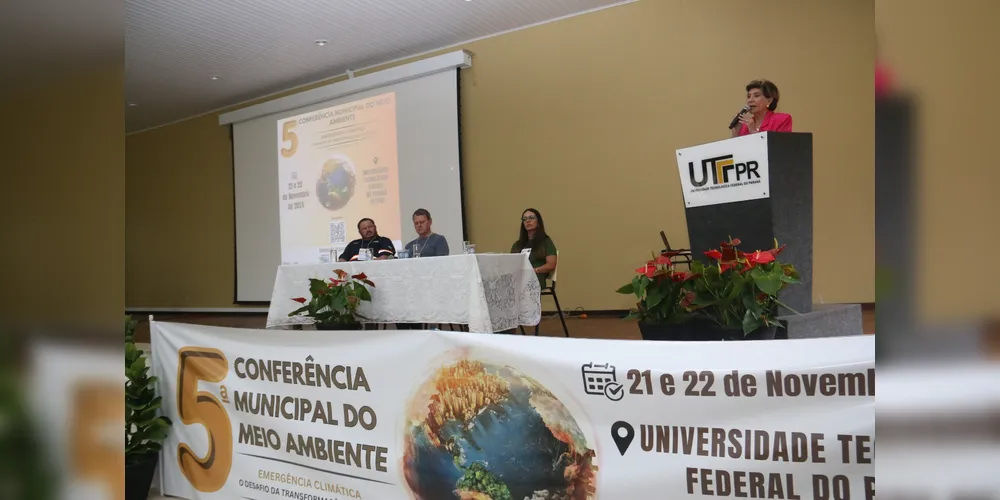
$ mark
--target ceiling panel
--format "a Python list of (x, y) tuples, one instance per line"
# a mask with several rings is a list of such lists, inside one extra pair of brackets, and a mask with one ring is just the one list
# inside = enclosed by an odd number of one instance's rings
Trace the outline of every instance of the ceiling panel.
[[(127, 108), (127, 130), (136, 131), (191, 117), (271, 93), (344, 73), (348, 69), (362, 68), (569, 15), (632, 1), (628, 0), (196, 0), (127, 0), (125, 22), (126, 100), (135, 105)], [(319, 38), (329, 41), (323, 48), (313, 43)]]

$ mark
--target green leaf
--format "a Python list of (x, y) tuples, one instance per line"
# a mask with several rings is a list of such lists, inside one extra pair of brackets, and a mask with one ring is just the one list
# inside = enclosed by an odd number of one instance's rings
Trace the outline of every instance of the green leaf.
[(781, 271), (773, 271), (767, 274), (758, 267), (753, 270), (753, 275), (754, 281), (758, 289), (769, 295), (775, 295), (780, 289), (782, 285), (781, 275), (782, 277)]
[(719, 268), (715, 266), (705, 266), (701, 272), (705, 278), (711, 281), (717, 281), (721, 276)]
[(648, 289), (647, 293), (646, 304), (647, 309), (653, 309), (662, 302), (666, 295), (662, 287), (653, 287)]
[(625, 285), (624, 285), (617, 290), (616, 289), (616, 293), (629, 295), (635, 293), (633, 292), (634, 288), (634, 287), (633, 283), (629, 283)]
[(357, 294), (360, 300), (365, 301), (371, 301), (371, 295), (369, 290), (364, 287), (359, 287)]
[(742, 303), (744, 307), (748, 310), (754, 310), (759, 307), (757, 303), (756, 297), (751, 293), (750, 294), (746, 294), (742, 296)]
[(623, 319), (627, 321), (635, 320), (639, 320), (643, 319), (644, 315), (644, 314), (639, 311), (635, 310), (633, 310), (629, 312), (629, 314)]
[(782, 274), (781, 274), (780, 279), (783, 283), (794, 284), (802, 283), (801, 282), (798, 278)]
[(734, 279), (728, 294), (726, 296), (727, 300), (734, 300), (742, 293), (747, 289), (747, 281), (744, 279)]
[(138, 375), (144, 373), (145, 366), (146, 360), (144, 357), (137, 358), (137, 359), (127, 368)]
[(325, 281), (313, 278), (309, 278), (310, 288), (310, 293), (314, 295), (321, 293), (326, 290), (328, 290), (328, 285)]
[(700, 294), (696, 294), (695, 298), (692, 302), (693, 305), (700, 306), (708, 306), (716, 304), (717, 301), (708, 293), (704, 293)]
[(763, 324), (759, 316), (754, 315), (754, 313), (749, 310), (747, 310), (743, 317), (742, 322), (743, 331), (744, 335), (747, 335), (761, 327)]
[(640, 301), (647, 294), (648, 288), (652, 281), (645, 275), (640, 275), (642, 276), (637, 276), (634, 280), (635, 285), (634, 290), (636, 296)]
[(343, 296), (338, 296), (333, 299), (330, 308), (333, 311), (344, 311), (348, 306), (348, 301), (347, 297)]

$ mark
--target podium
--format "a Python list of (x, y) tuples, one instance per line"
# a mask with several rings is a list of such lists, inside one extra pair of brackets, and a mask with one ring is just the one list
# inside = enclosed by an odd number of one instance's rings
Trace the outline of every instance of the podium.
[(798, 312), (806, 313), (812, 310), (813, 212), (812, 134), (762, 132), (677, 150), (677, 163), (682, 187), (690, 246), (694, 258), (708, 261), (703, 252), (732, 237), (741, 239), (740, 249), (746, 252), (773, 248), (775, 238), (782, 244), (788, 245), (779, 257), (781, 261), (793, 264), (799, 272), (802, 284), (788, 287), (781, 292), (780, 299)]

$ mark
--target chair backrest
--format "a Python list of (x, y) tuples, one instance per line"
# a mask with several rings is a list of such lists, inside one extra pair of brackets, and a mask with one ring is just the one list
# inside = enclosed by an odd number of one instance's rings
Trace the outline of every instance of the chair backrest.
[(556, 267), (551, 274), (549, 279), (552, 281), (553, 285), (554, 286), (557, 280), (557, 276), (559, 264), (559, 256), (560, 252), (557, 248), (557, 265)]
[(665, 248), (660, 253), (675, 253), (676, 255), (671, 256), (671, 262), (674, 264), (682, 264), (690, 266), (693, 260), (690, 249), (675, 249), (671, 247), (668, 239), (664, 231), (660, 231), (660, 236)]
[(666, 251), (670, 251), (672, 250), (669, 243), (668, 239), (665, 233), (665, 231), (660, 231), (660, 236), (666, 250)]

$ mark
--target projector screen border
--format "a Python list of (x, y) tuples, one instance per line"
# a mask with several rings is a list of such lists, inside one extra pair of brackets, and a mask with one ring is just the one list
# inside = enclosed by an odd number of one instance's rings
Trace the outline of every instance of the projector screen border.
[(457, 138), (457, 146), (459, 187), (460, 205), (462, 212), (462, 229), (463, 241), (470, 241), (468, 230), (466, 214), (466, 189), (464, 178), (463, 137), (462, 110), (462, 68), (455, 68), (456, 84), (456, 104), (458, 137)]
[(383, 86), (391, 85), (453, 69), (464, 69), (472, 66), (472, 54), (464, 49), (440, 55), (326, 85), (219, 115), (219, 125), (227, 125), (247, 121), (255, 118), (296, 109), (322, 102), (347, 96)]

